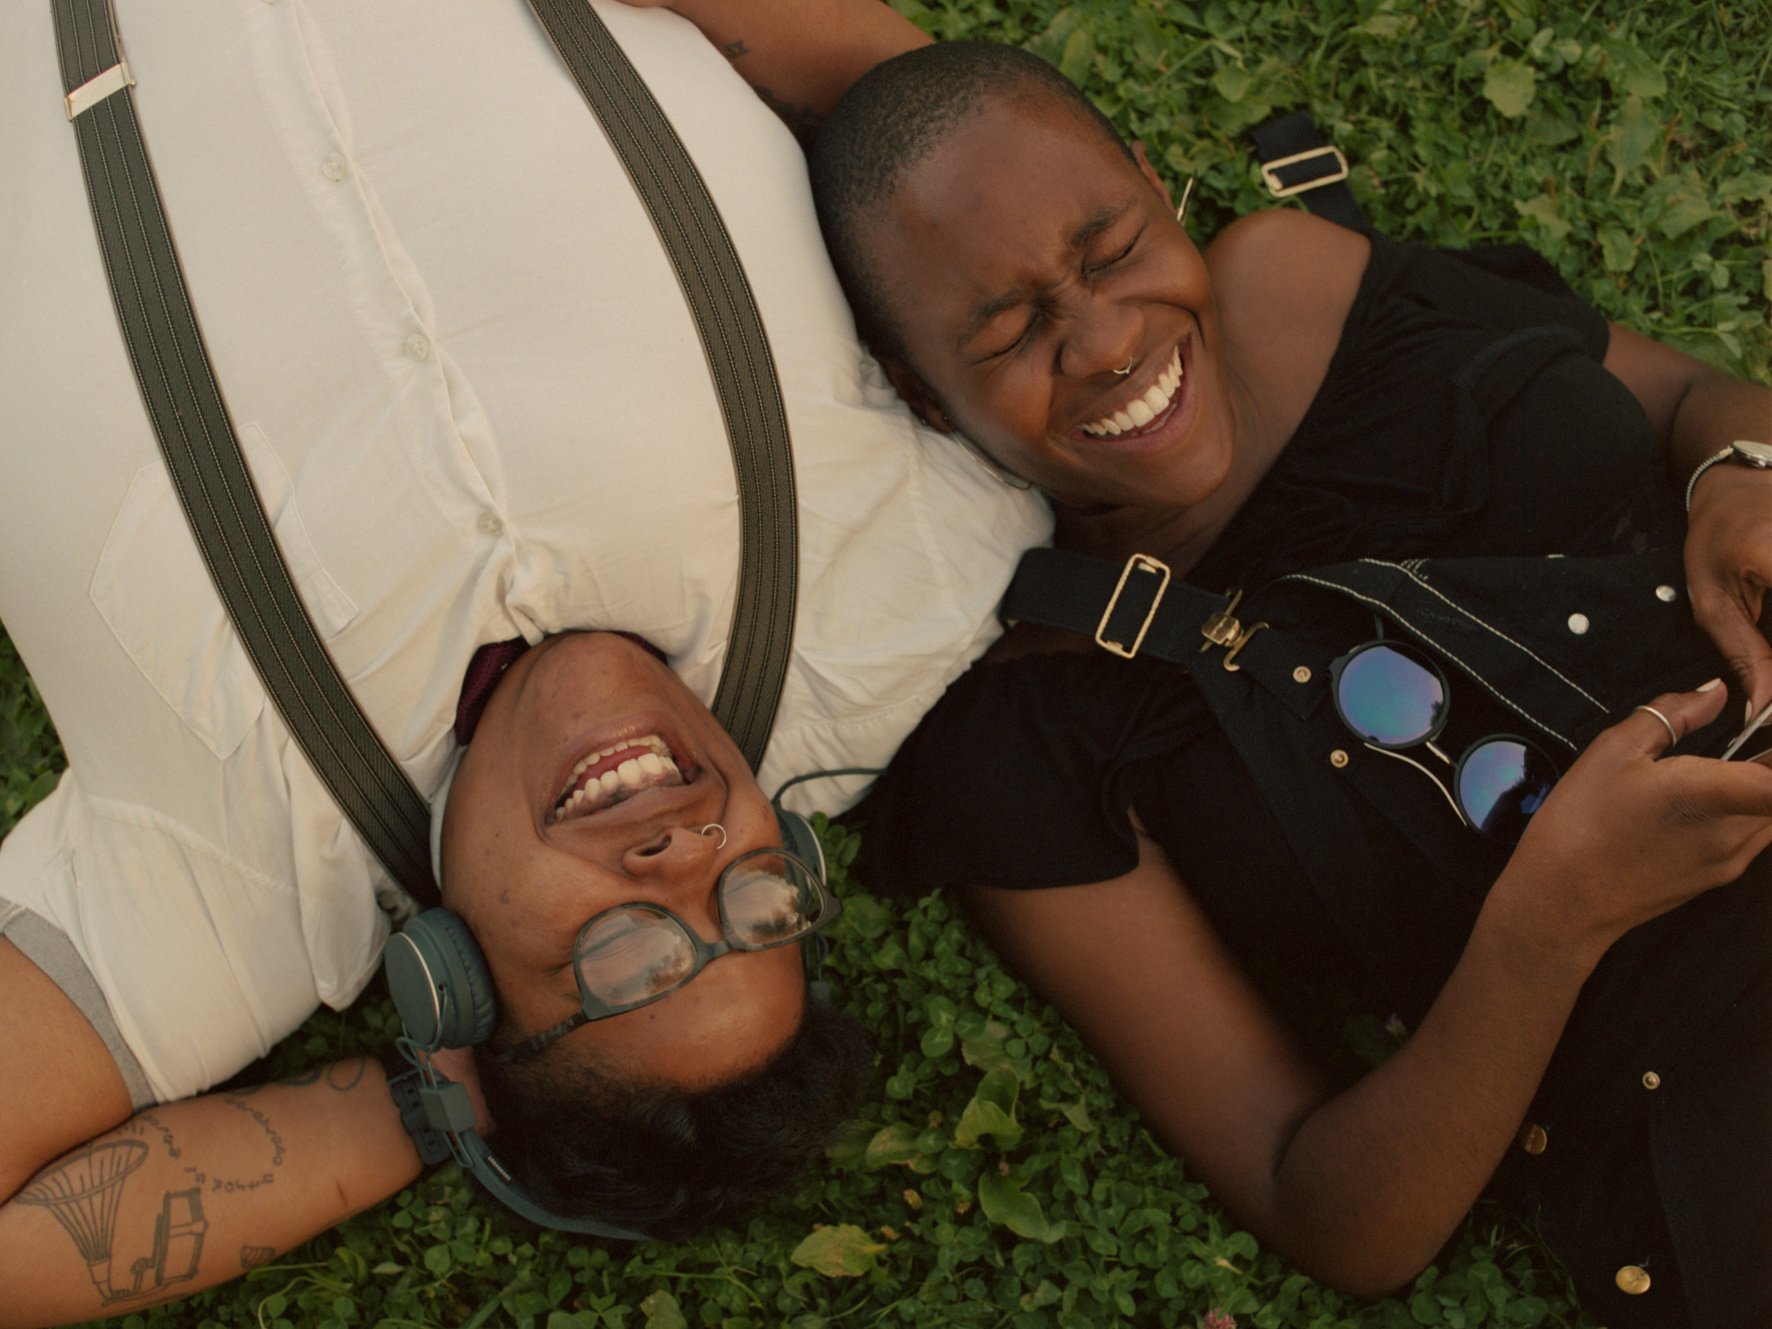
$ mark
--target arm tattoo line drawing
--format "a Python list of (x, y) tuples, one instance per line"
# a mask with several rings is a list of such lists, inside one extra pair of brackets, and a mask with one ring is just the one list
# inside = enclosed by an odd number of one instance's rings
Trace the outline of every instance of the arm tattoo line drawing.
[(754, 89), (759, 98), (786, 123), (797, 139), (803, 143), (809, 142), (822, 124), (824, 117), (811, 109), (788, 101), (778, 96), (768, 87), (754, 83)]
[(121, 1195), (128, 1176), (147, 1160), (148, 1146), (134, 1139), (119, 1139), (89, 1144), (40, 1174), (17, 1196), (20, 1203), (45, 1207), (71, 1237), (85, 1262), (95, 1289), (106, 1304), (138, 1297), (196, 1277), (208, 1222), (204, 1215), (199, 1188), (164, 1193), (149, 1254), (135, 1260), (130, 1267), (132, 1281), (124, 1287), (113, 1279), (114, 1241)]
[(250, 1271), (264, 1265), (275, 1257), (276, 1252), (274, 1247), (245, 1244), (240, 1249), (240, 1262), (242, 1270)]
[(750, 53), (750, 49), (744, 39), (740, 38), (724, 45), (721, 49), (723, 54), (730, 60), (735, 60)]

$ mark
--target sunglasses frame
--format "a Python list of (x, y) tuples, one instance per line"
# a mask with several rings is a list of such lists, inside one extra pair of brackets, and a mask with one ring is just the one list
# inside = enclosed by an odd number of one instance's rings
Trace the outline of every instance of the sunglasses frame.
[[(1495, 742), (1514, 742), (1536, 755), (1558, 779), (1562, 771), (1540, 744), (1522, 735), (1504, 732), (1485, 735), (1472, 741), (1455, 761), (1436, 743), (1450, 717), (1451, 685), (1445, 673), (1430, 656), (1412, 644), (1380, 637), (1355, 646), (1331, 662), (1331, 701), (1343, 726), (1369, 750), (1401, 761), (1415, 768), (1435, 784), (1464, 825), (1489, 839), (1502, 843), (1516, 843), (1519, 837), (1499, 835), (1485, 829), (1472, 818), (1459, 795), (1464, 769), (1473, 756)], [(1382, 646), (1421, 668), (1438, 681), (1445, 700), (1434, 723), (1424, 735), (1404, 743), (1387, 744), (1368, 737), (1349, 718), (1342, 703), (1341, 682), (1346, 668), (1361, 655)], [(1407, 749), (1423, 746), (1453, 770), (1450, 784), (1431, 768), (1406, 753)]]

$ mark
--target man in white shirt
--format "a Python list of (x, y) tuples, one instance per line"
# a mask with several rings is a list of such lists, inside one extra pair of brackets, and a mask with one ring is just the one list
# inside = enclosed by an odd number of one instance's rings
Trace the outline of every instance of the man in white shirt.
[[(319, 631), (386, 744), (425, 793), (442, 782), (463, 667), (483, 643), (619, 626), (645, 637), (704, 700), (718, 679), (735, 587), (738, 520), (731, 461), (699, 344), (664, 253), (604, 138), (535, 21), (521, 6), (272, 2), (223, 8), (124, 4), (118, 22), (140, 118), (211, 358), (282, 549)], [(343, 1007), (373, 974), (399, 896), (329, 800), (264, 694), (201, 567), (163, 469), (115, 324), (62, 103), (48, 6), (8, 6), (0, 17), (0, 238), (0, 410), (11, 445), (0, 500), (0, 616), (40, 687), (71, 759), (62, 783), (0, 846), (0, 1196), (121, 1120), (151, 1149), (164, 1131), (292, 1152), (296, 1131), (267, 1126), (272, 1098), (325, 1103), (305, 1136), (330, 1162), (278, 1191), (279, 1247), (399, 1188), (415, 1169), (374, 1069), (345, 1086), (276, 1087), (251, 1104), (191, 1098), (259, 1057), (321, 1002)], [(762, 785), (822, 767), (881, 764), (931, 701), (996, 635), (992, 609), (1020, 549), (1045, 537), (1045, 513), (909, 418), (858, 344), (820, 246), (797, 145), (712, 49), (674, 15), (598, 5), (700, 166), (744, 263), (775, 353), (795, 454), (801, 546), (798, 630)], [(0, 1285), (23, 1289), (14, 1259), (53, 1289), (0, 1310), (37, 1322), (180, 1295), (230, 1272), (208, 1260), (194, 1281), (96, 1305), (86, 1273), (42, 1206), (0, 1205)], [(826, 781), (817, 805), (836, 811), (860, 790)], [(900, 22), (866, 0), (863, 25)]]

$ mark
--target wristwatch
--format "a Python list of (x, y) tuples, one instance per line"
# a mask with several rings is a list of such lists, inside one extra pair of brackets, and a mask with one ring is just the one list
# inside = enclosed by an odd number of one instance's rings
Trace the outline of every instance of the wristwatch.
[(1722, 462), (1731, 461), (1756, 469), (1772, 469), (1772, 444), (1751, 440), (1736, 440), (1727, 447), (1708, 457), (1697, 466), (1689, 479), (1685, 494), (1685, 508), (1690, 512), (1693, 493), (1697, 482), (1710, 468)]

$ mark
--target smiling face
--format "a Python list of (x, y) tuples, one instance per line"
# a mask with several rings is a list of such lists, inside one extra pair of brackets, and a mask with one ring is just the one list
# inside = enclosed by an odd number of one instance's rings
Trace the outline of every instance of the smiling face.
[(901, 393), (934, 425), (961, 431), (996, 461), (1069, 505), (1186, 507), (1214, 493), (1230, 469), (1232, 426), (1217, 320), (1205, 265), (1173, 214), (1167, 193), (1148, 166), (1131, 160), (1075, 110), (1038, 94), (989, 102), (953, 131), (908, 177), (860, 232), (869, 257), (879, 271), (908, 362), (886, 365)]
[[(498, 990), (502, 1032), (520, 1038), (546, 1029), (580, 1009), (571, 956), (579, 930), (593, 915), (618, 904), (651, 901), (673, 910), (707, 941), (721, 936), (714, 884), (722, 868), (745, 851), (780, 843), (774, 813), (737, 749), (707, 709), (666, 666), (634, 644), (609, 633), (582, 633), (549, 638), (514, 662), (489, 701), (451, 789), (442, 839), (446, 904), (464, 918), (482, 949)], [(805, 991), (798, 946), (720, 956), (687, 985), (649, 1006), (591, 1023), (558, 1043), (615, 1060), (640, 1080), (689, 1088), (727, 1081), (763, 1063), (791, 1037), (802, 1012)], [(711, 823), (724, 827), (727, 837), (697, 833)]]

